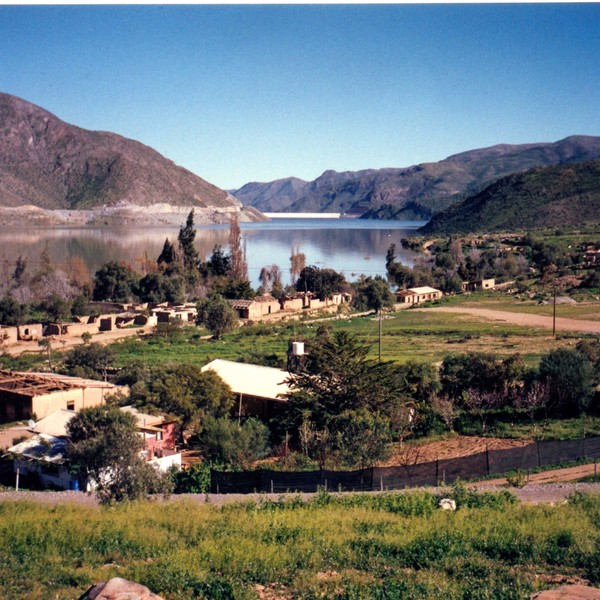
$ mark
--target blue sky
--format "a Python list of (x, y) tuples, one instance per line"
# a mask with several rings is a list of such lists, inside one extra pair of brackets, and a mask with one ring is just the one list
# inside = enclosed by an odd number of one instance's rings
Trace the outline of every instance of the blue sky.
[(42, 106), (64, 120), (84, 128), (112, 131), (140, 141), (222, 188), (236, 188), (249, 181), (265, 181), (290, 176), (313, 179), (327, 169), (348, 170), (404, 166), (441, 159), (456, 152), (502, 143), (555, 141), (573, 134), (600, 135), (600, 4), (417, 5), (41, 6), (0, 6), (0, 89)]

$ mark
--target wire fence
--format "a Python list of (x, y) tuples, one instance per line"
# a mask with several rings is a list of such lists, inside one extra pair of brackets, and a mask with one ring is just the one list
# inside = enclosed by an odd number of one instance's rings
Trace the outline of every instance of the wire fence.
[(274, 493), (295, 492), (314, 492), (320, 489), (348, 491), (369, 491), (402, 489), (407, 487), (430, 486), (450, 484), (457, 479), (472, 479), (519, 470), (527, 470), (584, 459), (600, 459), (600, 436), (573, 440), (536, 441), (524, 446), (501, 450), (490, 450), (463, 457), (425, 462), (419, 462), (418, 451), (407, 451), (402, 458), (400, 466), (386, 467), (374, 467), (353, 471), (332, 471), (328, 470), (293, 472), (266, 470), (239, 472), (229, 472), (211, 471), (211, 493), (243, 493), (266, 492)]

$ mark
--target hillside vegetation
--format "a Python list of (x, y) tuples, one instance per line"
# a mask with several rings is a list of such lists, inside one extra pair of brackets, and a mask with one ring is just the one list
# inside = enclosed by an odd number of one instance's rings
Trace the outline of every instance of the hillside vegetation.
[(519, 230), (531, 228), (558, 227), (600, 222), (600, 161), (596, 160), (581, 163), (538, 168), (503, 178), (479, 193), (439, 213), (419, 231), (429, 234), (486, 231)]

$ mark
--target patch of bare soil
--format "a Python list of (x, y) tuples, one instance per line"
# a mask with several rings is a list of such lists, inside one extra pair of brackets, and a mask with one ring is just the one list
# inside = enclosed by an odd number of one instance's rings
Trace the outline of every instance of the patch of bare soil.
[[(421, 310), (448, 313), (461, 313), (496, 321), (500, 321), (530, 327), (539, 327), (552, 329), (553, 325), (553, 317), (547, 316), (530, 314), (479, 308), (457, 307), (436, 307), (413, 310)], [(591, 333), (600, 333), (600, 321), (594, 321), (563, 318), (558, 316), (556, 319), (556, 331), (569, 331)]]
[[(146, 326), (145, 328), (129, 328), (119, 329), (112, 331), (102, 332), (93, 336), (92, 341), (102, 344), (108, 344), (118, 340), (144, 334), (151, 331), (154, 328)], [(2, 352), (10, 355), (17, 356), (25, 352), (38, 353), (46, 353), (45, 349), (39, 346), (38, 341), (22, 341), (15, 344), (3, 347)], [(73, 347), (85, 343), (80, 336), (51, 337), (52, 347), (52, 351), (59, 351), (71, 349)]]
[[(416, 447), (411, 445), (412, 458), (411, 462), (424, 463), (439, 460), (457, 458), (492, 450), (503, 450), (529, 445), (533, 440), (515, 440), (500, 438), (490, 438), (471, 436), (457, 436), (451, 439), (425, 444)], [(404, 455), (408, 446), (397, 444), (392, 457), (380, 466), (399, 466), (403, 464)]]

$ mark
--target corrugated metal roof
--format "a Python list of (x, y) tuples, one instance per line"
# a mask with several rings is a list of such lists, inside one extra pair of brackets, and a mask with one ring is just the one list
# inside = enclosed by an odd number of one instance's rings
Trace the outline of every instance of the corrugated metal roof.
[(203, 367), (201, 371), (213, 370), (230, 386), (234, 393), (280, 401), (285, 401), (280, 396), (290, 391), (290, 386), (284, 382), (290, 376), (287, 371), (270, 367), (234, 362), (220, 359), (216, 359)]
[(25, 459), (38, 460), (58, 464), (62, 463), (66, 454), (68, 441), (64, 438), (44, 434), (39, 434), (8, 449), (8, 452)]

